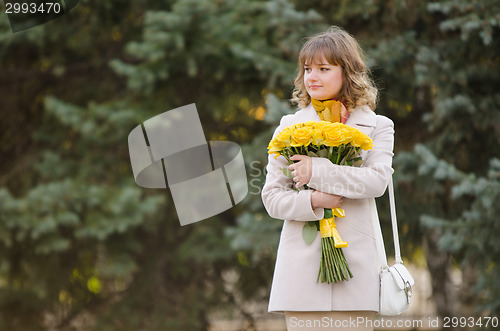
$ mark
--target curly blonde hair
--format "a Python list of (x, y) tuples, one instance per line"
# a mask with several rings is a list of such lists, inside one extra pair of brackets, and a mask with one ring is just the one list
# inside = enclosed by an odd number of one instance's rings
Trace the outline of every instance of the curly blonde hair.
[(331, 64), (341, 66), (344, 78), (344, 84), (337, 98), (343, 102), (350, 113), (355, 107), (367, 105), (370, 109), (375, 110), (378, 91), (370, 77), (370, 72), (365, 63), (365, 55), (358, 43), (352, 36), (341, 28), (336, 26), (331, 26), (328, 31), (309, 37), (299, 53), (298, 66), (298, 74), (294, 82), (295, 87), (292, 96), (291, 102), (297, 104), (301, 108), (306, 107), (310, 102), (310, 97), (306, 90), (304, 82), (304, 67), (305, 63), (311, 63), (325, 59)]

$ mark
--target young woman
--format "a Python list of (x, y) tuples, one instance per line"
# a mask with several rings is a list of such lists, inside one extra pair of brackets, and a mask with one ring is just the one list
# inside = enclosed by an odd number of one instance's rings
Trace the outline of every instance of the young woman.
[[(373, 330), (372, 321), (379, 308), (379, 268), (371, 217), (375, 197), (383, 195), (393, 171), (392, 166), (394, 135), (393, 122), (389, 119), (374, 113), (377, 91), (369, 76), (361, 48), (355, 39), (339, 27), (331, 27), (328, 31), (309, 38), (299, 53), (298, 69), (292, 101), (298, 104), (300, 109), (294, 114), (283, 116), (275, 135), (288, 126), (302, 122), (326, 120), (334, 122), (339, 121), (358, 129), (372, 138), (374, 145), (373, 149), (362, 153), (364, 164), (360, 167), (334, 165), (328, 159), (296, 155), (291, 158), (297, 162), (289, 166), (294, 178), (290, 180), (280, 169), (286, 167), (286, 160), (281, 156), (276, 159), (270, 155), (267, 167), (267, 177), (262, 193), (263, 202), (270, 216), (284, 220), (278, 251), (269, 304), (269, 312), (285, 312), (288, 330), (327, 330), (331, 328), (350, 330)], [(324, 208), (332, 208), (340, 206), (345, 210), (345, 217), (336, 221), (338, 232), (349, 245), (343, 251), (353, 275), (348, 281), (331, 284), (317, 282), (321, 250), (319, 232), (312, 244), (307, 245), (302, 238), (303, 223), (323, 219)], [(307, 184), (310, 189), (297, 191), (292, 188)]]

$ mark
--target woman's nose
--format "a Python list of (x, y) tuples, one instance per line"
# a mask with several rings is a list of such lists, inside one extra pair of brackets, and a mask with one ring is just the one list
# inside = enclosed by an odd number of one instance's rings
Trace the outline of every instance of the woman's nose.
[(310, 70), (312, 71), (308, 73), (307, 79), (310, 81), (315, 81), (317, 80), (317, 76), (315, 71), (314, 70)]

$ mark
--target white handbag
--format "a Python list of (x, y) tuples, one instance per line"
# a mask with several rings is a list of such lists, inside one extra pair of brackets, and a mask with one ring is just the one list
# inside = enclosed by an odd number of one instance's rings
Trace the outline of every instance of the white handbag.
[(407, 269), (403, 264), (401, 257), (400, 250), (394, 195), (392, 176), (388, 185), (390, 205), (395, 254), (395, 264), (389, 268), (387, 261), (382, 234), (375, 202), (375, 199), (371, 200), (372, 206), (372, 219), (377, 251), (381, 268), (380, 271), (380, 303), (379, 314), (385, 316), (395, 316), (407, 310), (411, 302), (412, 288), (415, 282)]

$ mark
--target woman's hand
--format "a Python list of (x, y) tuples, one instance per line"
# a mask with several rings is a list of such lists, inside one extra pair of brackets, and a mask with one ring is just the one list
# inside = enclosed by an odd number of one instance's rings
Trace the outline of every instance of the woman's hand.
[(312, 162), (310, 156), (296, 154), (289, 158), (294, 161), (300, 161), (293, 164), (288, 167), (291, 172), (292, 172), (293, 180), (296, 184), (297, 189), (298, 188), (306, 184), (310, 181), (312, 174)]
[(314, 190), (311, 195), (311, 204), (312, 208), (328, 208), (332, 209), (335, 208), (340, 207), (343, 198), (342, 196), (326, 193), (319, 191)]

